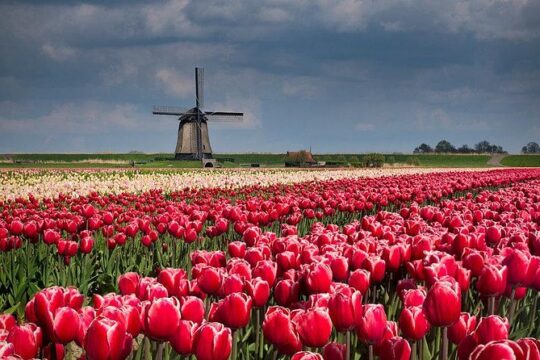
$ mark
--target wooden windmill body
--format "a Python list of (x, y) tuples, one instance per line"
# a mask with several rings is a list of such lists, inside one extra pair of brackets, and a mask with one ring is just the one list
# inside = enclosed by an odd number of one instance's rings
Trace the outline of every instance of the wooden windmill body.
[(153, 114), (158, 115), (167, 115), (178, 116), (180, 122), (178, 130), (177, 144), (175, 151), (175, 159), (180, 160), (200, 160), (213, 158), (208, 129), (208, 121), (243, 121), (243, 113), (207, 111), (202, 110), (204, 102), (203, 79), (205, 71), (201, 68), (195, 68), (195, 81), (196, 87), (195, 91), (196, 99), (196, 105), (192, 108), (183, 108), (167, 106), (154, 106)]

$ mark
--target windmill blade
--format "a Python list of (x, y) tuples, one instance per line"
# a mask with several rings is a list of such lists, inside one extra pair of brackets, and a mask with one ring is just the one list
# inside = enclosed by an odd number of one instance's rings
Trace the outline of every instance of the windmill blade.
[(195, 67), (196, 87), (196, 103), (198, 108), (200, 108), (204, 107), (204, 68)]
[(243, 115), (245, 114), (238, 112), (206, 112), (205, 115), (209, 122), (210, 121), (231, 122), (242, 122), (243, 120)]
[(153, 106), (153, 111), (151, 112), (155, 115), (169, 115), (180, 116), (189, 111), (191, 109), (187, 107), (164, 106)]

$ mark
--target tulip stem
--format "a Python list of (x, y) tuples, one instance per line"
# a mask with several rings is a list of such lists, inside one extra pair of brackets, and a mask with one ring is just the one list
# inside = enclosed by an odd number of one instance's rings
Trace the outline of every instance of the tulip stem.
[(260, 352), (259, 354), (260, 331), (260, 313), (258, 308), (254, 308), (255, 316), (255, 359), (259, 359)]
[(513, 321), (515, 310), (516, 304), (515, 295), (515, 291), (516, 291), (515, 287), (512, 287), (510, 301), (511, 302), (509, 311), (508, 320), (509, 318), (509, 323), (511, 326)]
[(368, 359), (370, 360), (374, 360), (374, 357), (373, 346), (371, 343), (368, 347)]
[(447, 327), (443, 327), (442, 329), (441, 346), (440, 359), (443, 360), (447, 360), (448, 358), (448, 342), (447, 331)]
[(238, 337), (237, 335), (238, 331), (236, 330), (235, 329), (232, 333), (232, 345), (231, 360), (236, 360), (237, 358), (237, 343)]
[(538, 294), (535, 294), (532, 306), (532, 312), (531, 319), (529, 327), (529, 336), (534, 337), (534, 336), (532, 333), (535, 328), (536, 324), (535, 321), (536, 315), (536, 311), (538, 298)]
[(350, 331), (347, 331), (346, 334), (345, 343), (346, 341), (346, 353), (345, 360), (350, 360), (351, 348), (351, 336)]
[(412, 360), (417, 360), (417, 343), (418, 342), (414, 341), (412, 342), (411, 359)]
[(425, 338), (423, 338), (423, 339), (419, 341), (419, 359), (422, 360), (423, 360), (423, 354)]
[(493, 296), (488, 298), (488, 311), (489, 315), (494, 315), (495, 311), (495, 296), (494, 298)]
[(165, 345), (165, 342), (160, 342), (157, 347), (156, 355), (155, 359), (158, 360), (162, 360), (163, 358), (163, 353)]

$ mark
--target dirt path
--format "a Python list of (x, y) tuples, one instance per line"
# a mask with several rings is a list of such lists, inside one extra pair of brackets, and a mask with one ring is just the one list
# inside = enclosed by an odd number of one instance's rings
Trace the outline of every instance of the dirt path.
[(488, 160), (487, 164), (491, 166), (504, 166), (501, 164), (501, 160), (507, 156), (507, 154), (493, 154), (489, 160)]

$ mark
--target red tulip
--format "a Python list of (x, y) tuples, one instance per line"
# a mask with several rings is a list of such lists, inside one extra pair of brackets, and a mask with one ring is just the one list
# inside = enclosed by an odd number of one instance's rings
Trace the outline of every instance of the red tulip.
[(228, 327), (234, 330), (245, 327), (249, 323), (252, 305), (252, 300), (246, 293), (234, 293), (227, 296), (216, 305), (215, 311), (211, 317), (211, 321), (217, 321), (221, 322)]
[(386, 269), (385, 261), (377, 256), (370, 256), (363, 262), (363, 267), (370, 272), (372, 282), (379, 283), (384, 278)]
[(489, 316), (481, 318), (475, 331), (474, 332), (474, 336), (478, 344), (487, 344), (488, 342), (495, 341), (504, 340), (508, 339), (508, 331), (510, 326), (507, 319), (494, 315)]
[(180, 287), (182, 280), (186, 280), (187, 276), (185, 270), (182, 269), (166, 268), (160, 271), (157, 278), (157, 281), (162, 284), (167, 290), (168, 294), (175, 295), (179, 296), (178, 292), (178, 288)]
[(277, 264), (270, 260), (262, 260), (264, 261), (259, 261), (252, 271), (253, 278), (259, 277), (268, 282), (269, 286), (273, 286), (275, 282), (277, 273)]
[(426, 294), (425, 290), (421, 289), (412, 289), (410, 290), (405, 290), (403, 293), (403, 303), (404, 307), (421, 306), (423, 305), (426, 295)]
[(456, 322), (459, 319), (461, 311), (461, 292), (457, 283), (443, 280), (440, 280), (435, 282), (428, 292), (423, 305), (426, 317), (432, 326), (440, 326), (444, 327), (449, 326)]
[(138, 289), (138, 285), (140, 280), (139, 274), (132, 272), (128, 272), (118, 277), (118, 286), (120, 293), (124, 295), (137, 293)]
[(294, 354), (291, 358), (291, 360), (323, 360), (323, 358), (320, 354), (307, 351), (302, 351)]
[(369, 288), (370, 284), (371, 274), (366, 270), (362, 269), (358, 269), (351, 272), (348, 280), (348, 284), (352, 287), (359, 291), (364, 295), (366, 294)]
[(277, 283), (274, 289), (274, 298), (277, 304), (284, 306), (288, 306), (292, 303), (298, 301), (299, 291), (299, 284), (289, 279), (285, 279), (287, 280), (282, 280)]
[(87, 237), (83, 237), (80, 241), (80, 246), (79, 246), (81, 253), (85, 254), (89, 254), (92, 250), (94, 245), (94, 240), (92, 237), (88, 236)]
[(229, 275), (225, 275), (222, 281), (222, 285), (219, 291), (219, 296), (225, 296), (229, 295), (233, 293), (238, 293), (243, 291), (244, 286), (244, 282), (240, 276), (236, 274), (231, 274)]
[(500, 241), (501, 237), (501, 233), (498, 227), (494, 226), (490, 226), (486, 231), (486, 239), (488, 243), (492, 244), (496, 244)]
[(11, 356), (15, 356), (15, 349), (13, 344), (5, 341), (0, 341), (0, 358), (3, 358), (10, 359)]
[(270, 306), (266, 312), (262, 327), (263, 333), (265, 338), (278, 349), (279, 352), (285, 354), (290, 355), (300, 350), (302, 346), (302, 343), (292, 321), (289, 309), (277, 306)]
[(337, 331), (348, 331), (357, 326), (362, 316), (362, 294), (358, 291), (354, 291), (349, 288), (345, 288), (345, 290), (337, 291), (330, 296), (328, 306), (329, 314)]
[(0, 330), (6, 330), (8, 331), (12, 329), (16, 324), (16, 320), (14, 316), (10, 314), (0, 314)]
[(232, 346), (232, 340), (231, 329), (224, 327), (221, 323), (209, 322), (200, 326), (196, 331), (194, 335), (193, 346), (193, 352), (198, 360), (227, 360), (230, 354)]
[(61, 307), (55, 311), (53, 322), (54, 336), (55, 342), (59, 343), (66, 344), (76, 339), (79, 331), (80, 323), (80, 318), (78, 313), (73, 309), (69, 307)]
[(526, 279), (528, 267), (530, 261), (526, 254), (522, 251), (511, 248), (507, 248), (508, 253), (501, 264), (506, 266), (508, 271), (507, 275), (508, 277), (508, 283), (512, 285), (520, 285), (524, 283)]
[(379, 304), (367, 304), (363, 306), (363, 314), (361, 319), (357, 328), (357, 335), (361, 340), (370, 344), (374, 344), (380, 341), (383, 337), (387, 324), (387, 320), (383, 305)]
[(459, 319), (452, 325), (448, 329), (448, 339), (453, 343), (457, 345), (468, 335), (474, 331), (476, 327), (476, 317), (466, 312), (462, 312)]
[[(332, 331), (332, 321), (327, 311), (321, 308), (313, 308), (303, 311), (301, 311), (293, 315), (293, 321), (302, 341), (305, 346), (312, 347), (323, 347), (328, 341)], [(315, 332), (314, 329), (318, 329)]]
[(7, 340), (9, 343), (13, 344), (14, 349), (14, 353), (24, 359), (32, 359), (36, 357), (41, 347), (42, 341), (42, 331), (38, 326), (32, 323), (26, 323), (28, 324), (14, 326), (9, 333)]
[(330, 265), (334, 280), (337, 281), (346, 281), (349, 274), (349, 265), (348, 260), (346, 257), (342, 256), (336, 256), (336, 257), (332, 259)]
[(478, 345), (470, 355), (469, 360), (482, 360), (505, 359), (511, 360), (530, 359), (524, 353), (523, 349), (515, 342), (506, 340), (507, 341), (497, 341), (491, 342), (485, 345)]
[(188, 320), (193, 322), (199, 324), (204, 320), (205, 313), (205, 309), (203, 301), (199, 298), (194, 296), (186, 296), (180, 298), (181, 308), (180, 306), (181, 318), (184, 320)]
[(233, 241), (235, 242), (230, 242), (228, 245), (228, 251), (231, 257), (233, 257), (244, 258), (244, 257), (246, 253), (246, 245), (244, 242), (238, 241)]
[(323, 356), (324, 360), (345, 360), (346, 354), (346, 348), (345, 344), (341, 344), (333, 342), (329, 343), (324, 347), (323, 352)]
[(505, 290), (507, 283), (507, 270), (506, 266), (500, 267), (493, 265), (486, 263), (477, 281), (476, 288), (482, 295), (487, 296), (498, 296), (503, 294)]
[(141, 317), (144, 333), (151, 338), (160, 341), (166, 341), (173, 335), (175, 330), (178, 328), (181, 317), (180, 308), (180, 304), (176, 298), (160, 298), (143, 305)]
[(216, 295), (220, 289), (222, 282), (222, 273), (216, 268), (208, 266), (203, 268), (197, 278), (197, 282), (202, 291), (210, 295)]
[(127, 358), (131, 351), (132, 343), (132, 339), (131, 335), (127, 334), (124, 324), (104, 317), (97, 317), (90, 325), (86, 333), (84, 341), (84, 347), (88, 360), (118, 360)]
[(324, 293), (329, 292), (332, 281), (332, 271), (328, 265), (321, 263), (315, 263), (311, 264), (304, 275), (304, 281), (307, 289), (309, 293)]
[(184, 355), (188, 355), (192, 352), (194, 335), (197, 328), (197, 324), (191, 321), (181, 320), (178, 327), (170, 339), (170, 343), (173, 349), (179, 354)]
[(430, 329), (430, 325), (421, 306), (415, 306), (413, 307), (407, 307), (403, 309), (400, 315), (399, 320), (399, 326), (405, 338), (413, 340), (419, 340), (423, 338)]
[(253, 301), (253, 306), (258, 307), (264, 307), (268, 301), (270, 294), (270, 287), (267, 281), (266, 281), (258, 277), (245, 282), (245, 289), (248, 295), (250, 295)]
[(409, 360), (411, 355), (411, 348), (408, 342), (404, 339), (397, 336), (383, 341), (380, 347), (380, 360)]

